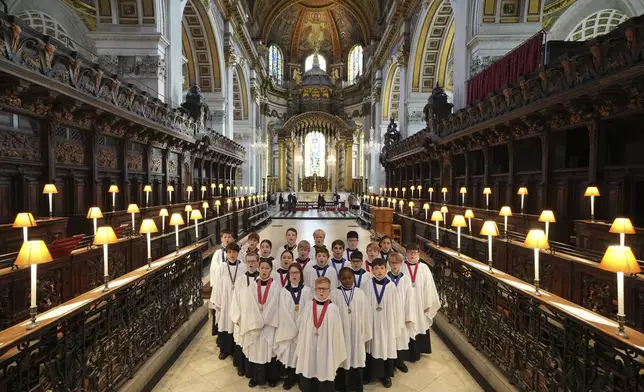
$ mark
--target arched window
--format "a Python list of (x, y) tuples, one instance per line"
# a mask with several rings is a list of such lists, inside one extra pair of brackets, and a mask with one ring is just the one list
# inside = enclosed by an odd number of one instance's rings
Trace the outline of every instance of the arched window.
[(362, 74), (363, 66), (363, 49), (360, 45), (355, 45), (349, 53), (348, 62), (348, 79), (349, 83), (354, 83), (358, 76)]
[(71, 40), (67, 31), (60, 23), (46, 13), (35, 10), (26, 10), (17, 15), (15, 15), (29, 25), (29, 26), (43, 34), (51, 36), (62, 42), (69, 48), (75, 50), (76, 48), (75, 44)]
[(568, 41), (585, 41), (605, 34), (613, 30), (618, 25), (626, 20), (627, 16), (618, 10), (612, 9), (606, 9), (594, 13), (590, 15), (577, 24), (565, 40)]
[(283, 57), (281, 49), (275, 45), (271, 45), (269, 48), (268, 59), (268, 63), (270, 75), (277, 81), (283, 80)]
[[(313, 67), (313, 61), (315, 54), (311, 54), (313, 55), (308, 56), (305, 61), (305, 72), (309, 70)], [(326, 71), (326, 60), (322, 55), (318, 54), (319, 67), (323, 70)]]
[(316, 174), (319, 176), (325, 176), (326, 159), (325, 152), (326, 154), (325, 148), (326, 144), (324, 135), (319, 132), (311, 132), (306, 135), (305, 142), (305, 176), (308, 177)]

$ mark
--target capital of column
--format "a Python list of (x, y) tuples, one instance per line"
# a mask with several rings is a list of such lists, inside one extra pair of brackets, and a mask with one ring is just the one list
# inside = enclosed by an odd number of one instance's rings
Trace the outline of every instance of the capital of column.
[(407, 46), (408, 45), (402, 45), (398, 51), (395, 56), (395, 60), (400, 68), (407, 68), (409, 59), (409, 50)]
[(231, 68), (235, 66), (239, 61), (238, 55), (233, 46), (228, 46), (224, 51), (224, 56), (226, 67)]

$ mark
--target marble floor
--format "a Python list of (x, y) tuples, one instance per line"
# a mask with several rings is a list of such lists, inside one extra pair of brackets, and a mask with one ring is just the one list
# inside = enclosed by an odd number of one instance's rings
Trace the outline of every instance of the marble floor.
[[(218, 359), (219, 350), (210, 331), (209, 319), (158, 383), (153, 390), (157, 392), (234, 392), (265, 390), (283, 390), (281, 384), (274, 388), (264, 387), (248, 388), (248, 379), (238, 377), (230, 357), (223, 361)], [(436, 334), (432, 331), (432, 354), (424, 356), (420, 362), (408, 364), (409, 372), (405, 374), (397, 372), (393, 380), (393, 386), (389, 389), (383, 388), (381, 384), (375, 382), (365, 386), (365, 390), (372, 391), (419, 392), (423, 391), (434, 392), (474, 392), (483, 390), (469, 373)], [(336, 238), (346, 239), (346, 231), (356, 230), (360, 237), (360, 247), (364, 248), (369, 241), (370, 235), (368, 231), (360, 227), (354, 221), (338, 220), (290, 220), (276, 219), (270, 226), (260, 232), (261, 239), (267, 238), (280, 246), (284, 241), (284, 231), (290, 227), (294, 227), (299, 231), (298, 240), (305, 239), (312, 241), (312, 232), (319, 227), (326, 231), (328, 245)], [(292, 391), (299, 391), (296, 386)]]

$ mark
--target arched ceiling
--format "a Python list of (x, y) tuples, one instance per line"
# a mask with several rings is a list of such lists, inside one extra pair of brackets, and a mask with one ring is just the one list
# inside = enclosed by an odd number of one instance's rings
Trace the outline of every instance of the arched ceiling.
[(257, 0), (253, 12), (254, 19), (258, 24), (262, 38), (268, 45), (276, 44), (283, 50), (287, 61), (300, 62), (313, 52), (315, 46), (319, 44), (320, 52), (330, 62), (346, 61), (346, 57), (350, 49), (356, 44), (364, 45), (369, 43), (379, 16), (378, 0)]

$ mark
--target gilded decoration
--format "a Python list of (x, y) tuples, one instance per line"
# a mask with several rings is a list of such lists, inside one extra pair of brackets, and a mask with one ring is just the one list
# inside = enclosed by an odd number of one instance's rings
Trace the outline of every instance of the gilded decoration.
[(117, 168), (117, 155), (116, 151), (108, 149), (99, 149), (97, 155), (98, 165), (102, 167), (111, 168)]
[(85, 163), (85, 157), (84, 148), (82, 145), (65, 143), (58, 141), (55, 148), (55, 158), (58, 163), (67, 164), (74, 164), (79, 165)]

